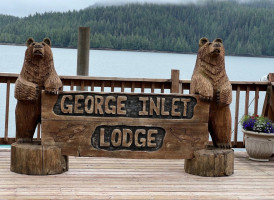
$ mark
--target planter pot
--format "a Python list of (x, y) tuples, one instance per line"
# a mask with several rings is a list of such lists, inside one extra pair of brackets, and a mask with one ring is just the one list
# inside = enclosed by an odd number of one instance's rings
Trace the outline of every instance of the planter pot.
[(247, 131), (242, 129), (242, 131), (245, 135), (245, 147), (248, 154), (250, 160), (261, 161), (269, 161), (269, 159), (271, 156), (274, 150), (274, 134), (258, 133), (259, 132)]

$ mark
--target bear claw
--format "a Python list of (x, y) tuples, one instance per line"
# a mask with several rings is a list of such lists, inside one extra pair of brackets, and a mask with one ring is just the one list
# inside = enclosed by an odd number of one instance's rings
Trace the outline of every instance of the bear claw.
[(199, 96), (201, 100), (206, 101), (212, 101), (213, 98), (209, 96), (204, 96), (200, 94)]
[(232, 148), (231, 143), (217, 143), (215, 146), (222, 149), (231, 149)]
[(52, 94), (57, 95), (58, 94), (58, 90), (57, 89), (49, 90), (46, 89), (45, 92), (48, 94)]

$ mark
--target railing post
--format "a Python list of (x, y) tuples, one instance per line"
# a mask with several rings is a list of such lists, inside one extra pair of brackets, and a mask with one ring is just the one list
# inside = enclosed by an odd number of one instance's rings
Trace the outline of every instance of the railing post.
[(258, 107), (259, 93), (259, 87), (257, 86), (255, 91), (255, 95), (254, 110), (254, 114), (257, 115), (258, 113)]
[(234, 128), (234, 147), (237, 147), (238, 140), (237, 136), (238, 138), (238, 124), (239, 110), (240, 94), (240, 87), (238, 84), (236, 94), (235, 113)]
[[(90, 27), (79, 27), (78, 34), (78, 42), (77, 61), (77, 75), (84, 76), (88, 76), (89, 74), (89, 59), (90, 41)], [(83, 90), (79, 85), (77, 88), (77, 90)], [(87, 88), (84, 89), (84, 90), (87, 90)]]
[(274, 73), (269, 73), (268, 78), (269, 82), (274, 82)]
[(4, 141), (7, 142), (8, 142), (8, 133), (9, 117), (9, 108), (10, 92), (10, 80), (7, 80), (7, 84), (6, 99), (6, 107), (5, 122), (5, 132)]
[(178, 70), (172, 69), (171, 72), (171, 93), (181, 93), (182, 89), (182, 85), (180, 83), (180, 77), (179, 79), (180, 74), (180, 70)]
[(37, 126), (37, 140), (41, 140), (41, 123), (38, 123)]
[(250, 88), (251, 87), (247, 86), (245, 100), (245, 110), (244, 114), (247, 115), (248, 115), (249, 103), (249, 96)]
[(267, 89), (265, 99), (263, 108), (262, 113), (263, 116), (267, 117), (271, 120), (274, 121), (274, 73), (269, 73), (268, 77), (269, 83), (269, 85)]

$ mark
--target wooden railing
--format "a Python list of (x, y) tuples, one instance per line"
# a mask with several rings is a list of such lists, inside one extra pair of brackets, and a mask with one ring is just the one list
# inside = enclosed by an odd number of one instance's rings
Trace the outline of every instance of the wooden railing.
[[(190, 80), (179, 80), (179, 70), (171, 70), (171, 79), (156, 79), (134, 78), (124, 78), (102, 77), (61, 76), (60, 77), (62, 81), (64, 91), (75, 90), (77, 86), (82, 90), (108, 92), (124, 92), (147, 93), (180, 93), (189, 94)], [(233, 92), (233, 104), (235, 104), (235, 110), (232, 114), (234, 118), (232, 143), (233, 147), (243, 147), (244, 145), (243, 141), (238, 141), (238, 124), (240, 119), (239, 115), (240, 105), (240, 94), (244, 93), (245, 97), (244, 110), (245, 114), (251, 113), (259, 114), (258, 105), (260, 91), (265, 93), (270, 82), (253, 82), (231, 81)], [(0, 84), (2, 89), (4, 84), (6, 88), (6, 110), (1, 110), (1, 113), (5, 113), (5, 128), (0, 130), (5, 132), (3, 137), (0, 131), (0, 144), (10, 144), (16, 141), (14, 137), (9, 137), (9, 123), (10, 97), (11, 99), (10, 88), (11, 84), (14, 84), (19, 74), (0, 73)], [(253, 100), (254, 102), (254, 109), (252, 113), (250, 105), (250, 96), (251, 92), (255, 92)], [(40, 132), (40, 125), (38, 125), (37, 137), (38, 141), (41, 137)]]

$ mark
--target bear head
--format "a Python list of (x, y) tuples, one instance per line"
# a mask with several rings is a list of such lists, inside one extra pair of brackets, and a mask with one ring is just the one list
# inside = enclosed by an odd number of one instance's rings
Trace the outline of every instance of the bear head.
[(222, 39), (218, 38), (216, 39), (212, 42), (211, 42), (206, 38), (204, 37), (199, 40), (199, 45), (198, 56), (204, 61), (213, 65), (215, 65), (219, 63), (219, 62), (223, 62), (225, 54), (225, 52)]
[(29, 60), (41, 60), (41, 59), (50, 61), (51, 59), (52, 61), (51, 41), (49, 38), (45, 38), (42, 42), (35, 42), (33, 38), (29, 38), (26, 42), (27, 48), (25, 55), (26, 59)]

